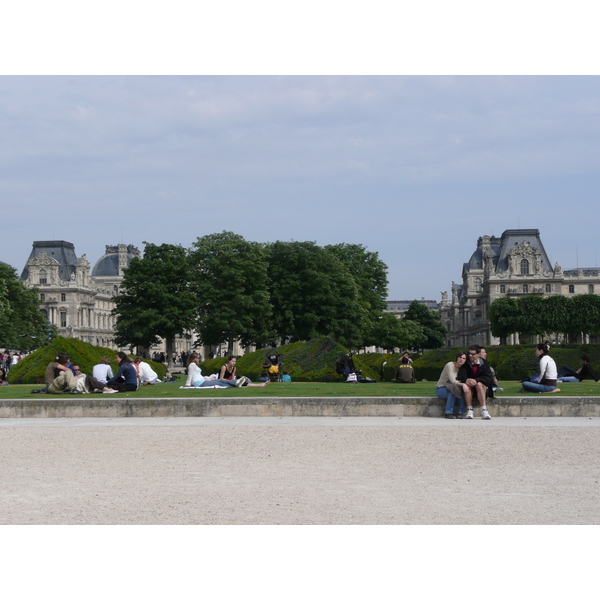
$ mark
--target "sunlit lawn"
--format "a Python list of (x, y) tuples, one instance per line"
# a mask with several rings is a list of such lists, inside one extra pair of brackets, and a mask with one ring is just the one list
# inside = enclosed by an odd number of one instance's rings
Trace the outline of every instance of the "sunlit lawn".
[[(185, 383), (185, 377), (180, 377), (177, 382), (158, 384), (154, 386), (145, 386), (136, 392), (117, 394), (110, 397), (143, 397), (158, 398), (181, 397), (319, 397), (348, 397), (365, 396), (396, 397), (419, 396), (435, 396), (435, 382), (418, 382), (414, 384), (396, 384), (389, 382), (365, 383), (272, 383), (265, 387), (252, 387), (217, 389), (204, 389), (184, 390), (179, 387)], [(0, 399), (16, 399), (29, 398), (33, 399), (56, 398), (52, 395), (32, 394), (31, 389), (41, 389), (42, 385), (9, 385), (0, 387)], [(600, 396), (600, 384), (590, 380), (579, 383), (559, 383), (560, 390), (559, 396)], [(521, 392), (521, 383), (516, 381), (501, 381), (504, 392), (496, 394), (499, 400), (504, 396), (538, 396), (538, 394)], [(93, 394), (88, 398), (101, 398), (105, 401), (110, 395)]]

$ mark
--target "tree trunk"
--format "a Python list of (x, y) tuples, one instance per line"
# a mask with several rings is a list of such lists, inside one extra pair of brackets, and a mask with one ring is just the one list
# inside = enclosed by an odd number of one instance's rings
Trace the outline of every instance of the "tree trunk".
[(170, 373), (174, 366), (172, 355), (173, 355), (174, 342), (174, 338), (166, 338), (166, 359), (167, 369)]
[(233, 335), (230, 331), (228, 343), (228, 355), (231, 356), (233, 355), (234, 345), (234, 340)]

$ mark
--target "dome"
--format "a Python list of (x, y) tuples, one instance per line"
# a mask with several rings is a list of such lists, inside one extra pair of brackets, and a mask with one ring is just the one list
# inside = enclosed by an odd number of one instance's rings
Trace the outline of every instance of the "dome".
[(132, 259), (136, 257), (141, 257), (140, 251), (135, 247), (131, 245), (126, 246), (123, 244), (116, 246), (106, 246), (106, 253), (96, 263), (92, 271), (92, 277), (117, 277), (123, 274), (119, 273), (120, 258), (123, 256), (126, 269), (130, 264)]

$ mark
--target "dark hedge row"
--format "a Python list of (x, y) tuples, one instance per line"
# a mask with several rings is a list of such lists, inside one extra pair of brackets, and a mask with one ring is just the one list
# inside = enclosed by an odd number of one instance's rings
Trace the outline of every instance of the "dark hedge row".
[[(54, 360), (59, 352), (65, 352), (69, 354), (72, 363), (80, 365), (82, 373), (91, 375), (94, 365), (98, 364), (103, 356), (110, 358), (113, 374), (119, 368), (115, 360), (116, 350), (95, 346), (74, 338), (56, 337), (48, 345), (41, 348), (29, 355), (10, 370), (8, 377), (9, 383), (16, 384), (43, 384), (45, 370), (48, 364)], [(164, 368), (162, 364), (151, 361), (144, 361), (149, 363), (160, 378), (164, 377)]]
[[(505, 346), (490, 346), (486, 347), (488, 359), (491, 365), (495, 369), (499, 380), (513, 380), (520, 381), (534, 374), (539, 372), (539, 362), (534, 353), (535, 345), (509, 345)], [(577, 370), (581, 365), (581, 355), (589, 355), (593, 369), (600, 373), (600, 344), (583, 345), (579, 344), (565, 344), (552, 347), (549, 354), (555, 361), (559, 369), (563, 363)], [(415, 373), (418, 380), (437, 381), (445, 364), (450, 361), (455, 360), (456, 355), (460, 349), (456, 348), (427, 351), (414, 362)]]

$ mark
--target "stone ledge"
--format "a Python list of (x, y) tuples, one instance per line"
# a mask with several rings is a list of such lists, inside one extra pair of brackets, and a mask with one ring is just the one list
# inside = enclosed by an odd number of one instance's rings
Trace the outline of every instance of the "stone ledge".
[[(119, 398), (76, 395), (78, 396), (48, 396), (32, 399), (10, 399), (0, 400), (0, 418), (94, 418), (153, 417), (260, 417), (307, 416), (346, 417), (350, 416), (369, 417), (443, 417), (445, 402), (437, 397), (312, 397), (231, 398), (215, 397), (145, 398), (137, 397)], [(600, 417), (600, 397), (544, 396), (528, 397), (501, 397), (489, 402), (488, 406), (491, 417)], [(476, 404), (475, 415), (479, 416), (479, 409)]]

